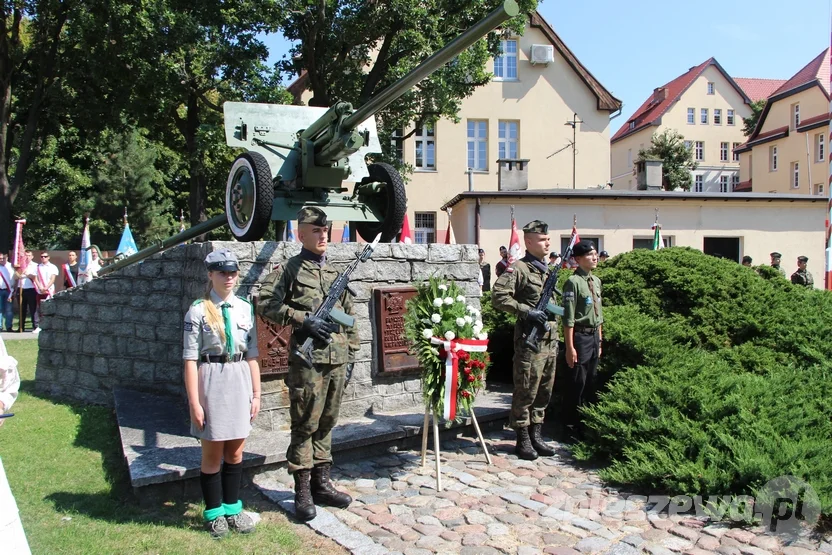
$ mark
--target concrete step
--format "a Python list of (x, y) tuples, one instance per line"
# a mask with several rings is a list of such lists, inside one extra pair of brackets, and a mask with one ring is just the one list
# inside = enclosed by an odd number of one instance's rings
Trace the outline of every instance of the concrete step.
[[(190, 435), (187, 405), (182, 398), (119, 388), (113, 392), (122, 447), (132, 485), (137, 493), (150, 486), (174, 483), (198, 477), (201, 459), (201, 448), (198, 440)], [(419, 407), (389, 413), (377, 412), (364, 417), (341, 421), (333, 431), (333, 453), (340, 453), (339, 460), (352, 453), (365, 456), (375, 451), (405, 447), (419, 442), (424, 416)], [(289, 437), (289, 431), (268, 431), (255, 428), (246, 441), (243, 462), (245, 468), (285, 464)], [(505, 386), (498, 384), (478, 396), (475, 412), (482, 429), (500, 426), (508, 417), (511, 401), (511, 391)], [(470, 417), (447, 428), (440, 422), (440, 434), (463, 434), (475, 436)]]

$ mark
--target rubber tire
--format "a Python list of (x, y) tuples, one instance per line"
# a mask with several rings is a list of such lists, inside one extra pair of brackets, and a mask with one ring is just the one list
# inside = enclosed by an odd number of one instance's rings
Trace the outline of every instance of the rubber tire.
[[(225, 198), (227, 222), (233, 236), (239, 241), (256, 241), (262, 239), (268, 229), (270, 223), (274, 197), (274, 190), (271, 171), (268, 163), (264, 156), (256, 152), (247, 152), (239, 155), (235, 160), (228, 177)], [(242, 227), (236, 225), (232, 218), (230, 209), (232, 180), (240, 167), (246, 167), (252, 176), (254, 183), (254, 201), (252, 214), (246, 225)]]
[(386, 163), (378, 163), (368, 165), (369, 177), (365, 178), (362, 183), (378, 182), (386, 185), (384, 192), (386, 203), (383, 213), (383, 219), (379, 222), (350, 222), (354, 229), (367, 241), (373, 241), (378, 233), (382, 233), (380, 242), (387, 243), (397, 239), (402, 227), (407, 207), (406, 189), (400, 174), (394, 167)]

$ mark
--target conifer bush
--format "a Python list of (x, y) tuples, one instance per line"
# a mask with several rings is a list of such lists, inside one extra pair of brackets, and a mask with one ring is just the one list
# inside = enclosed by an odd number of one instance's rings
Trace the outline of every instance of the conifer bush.
[(832, 514), (832, 293), (795, 287), (766, 266), (755, 270), (687, 248), (671, 248), (658, 251), (638, 250), (610, 259), (597, 272), (604, 284), (605, 322), (601, 373), (607, 383), (597, 403), (584, 412), (590, 438), (575, 449), (577, 458), (603, 463), (602, 477), (610, 481), (674, 495), (753, 495), (771, 479), (790, 474), (811, 483), (819, 497), (823, 514)]

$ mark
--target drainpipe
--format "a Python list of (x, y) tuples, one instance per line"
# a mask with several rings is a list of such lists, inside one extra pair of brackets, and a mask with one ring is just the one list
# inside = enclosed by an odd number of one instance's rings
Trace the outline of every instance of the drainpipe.
[(480, 213), (481, 199), (476, 197), (475, 214), (475, 243), (480, 247)]
[(473, 169), (469, 167), (467, 170), (468, 178), (468, 190), (469, 192), (473, 191)]

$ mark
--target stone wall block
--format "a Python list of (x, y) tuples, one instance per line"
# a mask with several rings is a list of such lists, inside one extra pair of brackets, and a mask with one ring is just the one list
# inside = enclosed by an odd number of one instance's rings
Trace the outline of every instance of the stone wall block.
[(252, 243), (248, 242), (224, 241), (220, 242), (212, 242), (214, 252), (221, 249), (227, 249), (234, 253), (240, 262), (247, 261), (245, 262), (250, 262), (254, 261), (255, 257), (254, 251)]
[(138, 381), (145, 382), (152, 382), (154, 377), (155, 369), (155, 363), (144, 360), (136, 360), (133, 365), (133, 378)]
[[(349, 262), (355, 259), (357, 254), (363, 250), (363, 246), (355, 243), (332, 243), (328, 245), (326, 254), (328, 262), (336, 262), (345, 261)], [(373, 258), (377, 257), (375, 251), (373, 254)]]
[(476, 245), (469, 245), (459, 245), (461, 252), (461, 257), (462, 261), (469, 262), (475, 262), (479, 263), (479, 247)]
[(276, 259), (282, 259), (284, 250), (282, 242), (267, 242), (260, 241), (251, 243), (254, 253), (254, 261), (260, 263), (266, 263)]
[(434, 243), (429, 245), (428, 252), (428, 261), (433, 263), (454, 262), (460, 261), (462, 257), (462, 250), (460, 245), (449, 245)]
[(375, 265), (375, 278), (376, 282), (384, 283), (407, 282), (411, 282), (411, 267), (409, 263), (405, 261), (378, 261)]
[(403, 259), (413, 261), (423, 261), (428, 259), (428, 245), (420, 244), (403, 244), (395, 243), (390, 245), (391, 253), (392, 257), (398, 259)]

